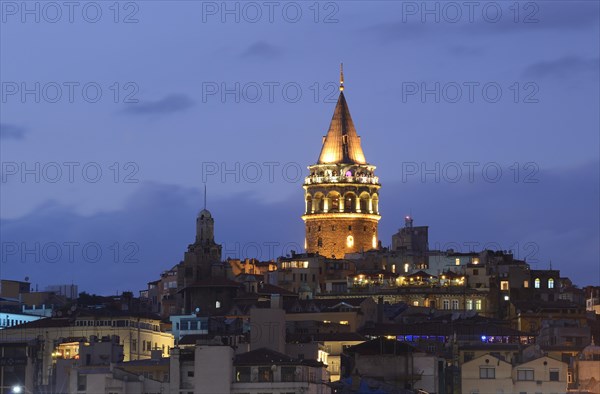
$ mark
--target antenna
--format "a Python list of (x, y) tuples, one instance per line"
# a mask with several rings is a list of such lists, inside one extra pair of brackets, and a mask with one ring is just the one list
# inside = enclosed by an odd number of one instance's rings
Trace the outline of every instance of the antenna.
[(206, 210), (207, 195), (207, 191), (206, 182), (204, 185), (204, 210)]

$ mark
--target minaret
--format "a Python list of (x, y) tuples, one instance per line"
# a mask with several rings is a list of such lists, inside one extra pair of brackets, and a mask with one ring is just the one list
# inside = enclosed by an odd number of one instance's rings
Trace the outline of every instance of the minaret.
[(305, 213), (302, 217), (305, 223), (305, 247), (307, 252), (317, 252), (326, 257), (343, 258), (345, 254), (377, 249), (378, 242), (379, 200), (379, 179), (374, 175), (375, 166), (367, 163), (361, 146), (361, 142), (353, 123), (344, 94), (344, 77), (342, 64), (340, 71), (340, 93), (327, 134), (323, 139), (323, 144), (317, 164), (309, 166), (309, 175), (305, 180), (303, 187), (305, 191)]

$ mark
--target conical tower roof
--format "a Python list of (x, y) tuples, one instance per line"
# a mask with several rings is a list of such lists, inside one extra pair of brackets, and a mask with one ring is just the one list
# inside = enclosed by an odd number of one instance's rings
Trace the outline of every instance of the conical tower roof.
[(328, 132), (324, 140), (318, 163), (319, 164), (367, 164), (360, 142), (360, 138), (356, 132), (344, 94), (343, 77), (342, 72), (340, 83), (340, 93), (329, 128)]

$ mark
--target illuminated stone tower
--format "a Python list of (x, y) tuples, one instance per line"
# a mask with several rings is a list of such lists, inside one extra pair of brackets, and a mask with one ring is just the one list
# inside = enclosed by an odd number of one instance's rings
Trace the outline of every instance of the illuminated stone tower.
[(378, 244), (379, 198), (380, 181), (374, 174), (375, 166), (367, 163), (361, 146), (361, 142), (353, 123), (344, 94), (343, 68), (340, 74), (340, 94), (327, 135), (323, 139), (323, 143), (318, 162), (308, 167), (310, 172), (303, 186), (305, 193), (305, 213), (302, 217), (305, 223), (305, 247), (307, 252), (317, 252), (326, 257), (343, 258), (346, 253), (352, 253), (376, 249)]

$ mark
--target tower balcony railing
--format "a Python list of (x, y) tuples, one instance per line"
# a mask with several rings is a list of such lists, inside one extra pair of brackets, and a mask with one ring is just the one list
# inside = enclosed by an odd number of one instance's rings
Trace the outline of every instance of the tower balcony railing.
[(311, 175), (305, 178), (305, 184), (335, 183), (354, 183), (375, 184), (379, 184), (379, 178), (376, 176), (327, 176)]

